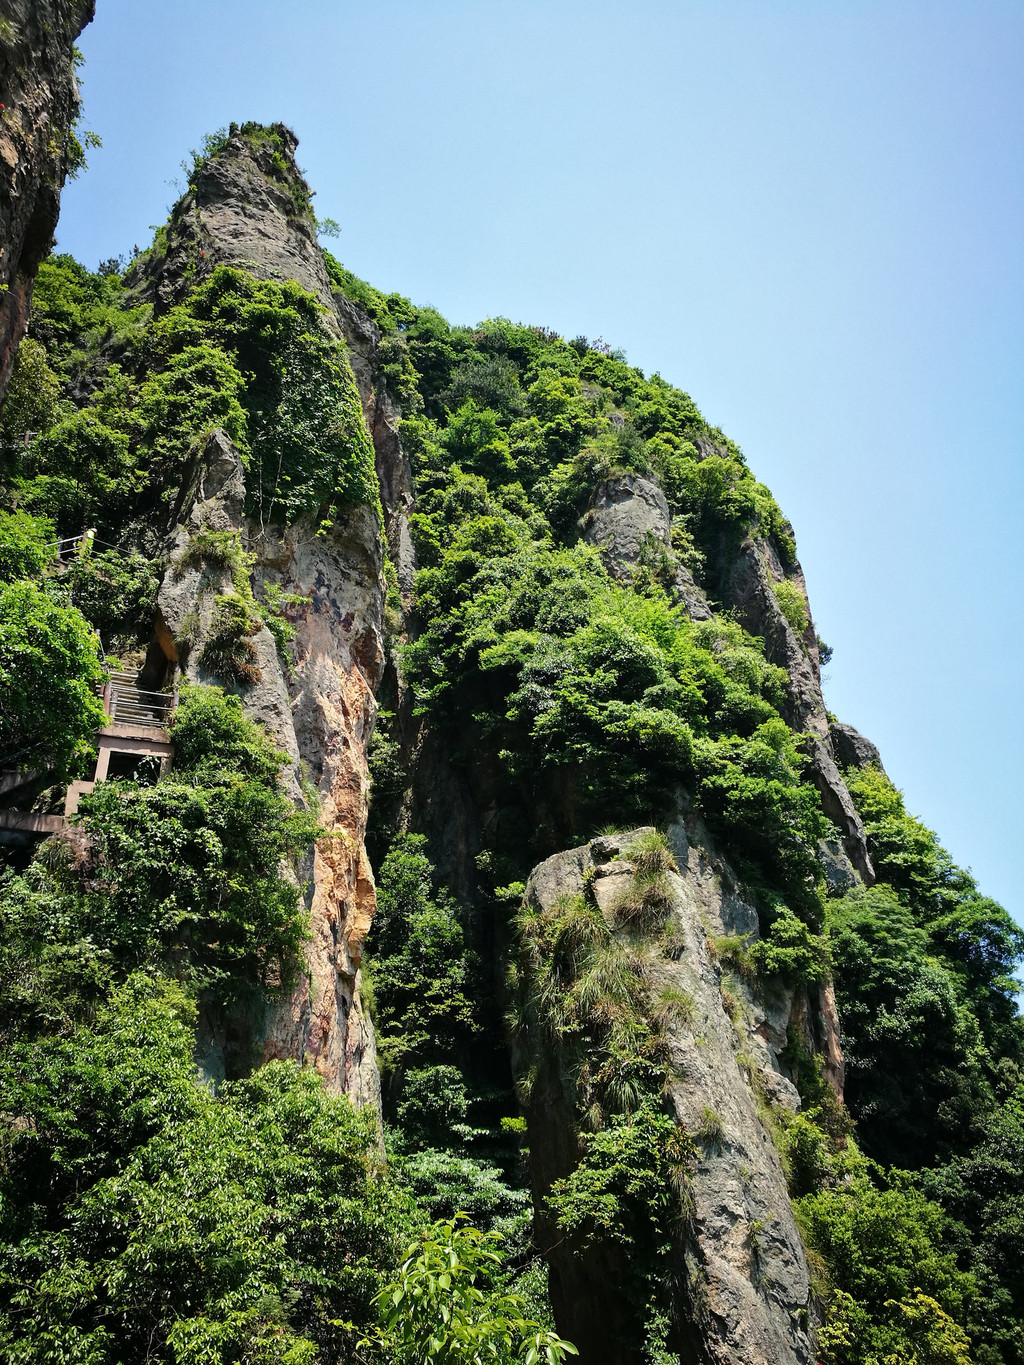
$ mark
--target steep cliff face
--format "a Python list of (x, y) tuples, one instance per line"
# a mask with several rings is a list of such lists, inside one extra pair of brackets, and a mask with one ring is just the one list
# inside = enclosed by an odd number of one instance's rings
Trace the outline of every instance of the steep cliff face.
[(50, 251), (59, 211), (60, 194), (71, 162), (71, 128), (80, 104), (73, 63), (73, 44), (94, 13), (94, 0), (7, 0), (0, 18), (0, 91), (4, 96), (0, 114), (0, 404), (5, 393), (16, 350), (28, 324), (33, 282), (39, 264)]
[[(253, 583), (286, 593), (290, 644), (282, 651), (265, 624), (248, 636), (249, 678), (239, 690), (245, 712), (265, 726), (288, 757), (287, 788), (296, 805), (312, 803), (325, 830), (308, 865), (298, 868), (311, 921), (305, 975), (290, 999), (272, 1010), (254, 1038), (212, 1026), (200, 1046), (211, 1073), (230, 1073), (255, 1042), (264, 1059), (291, 1058), (314, 1066), (329, 1088), (373, 1104), (379, 1095), (372, 1030), (359, 994), (362, 945), (374, 911), (374, 879), (365, 851), (368, 781), (366, 756), (384, 664), (381, 520), (375, 508), (362, 505), (339, 513), (326, 526), (313, 514), (286, 525), (262, 526), (246, 514), (246, 476), (238, 453), (222, 431), (209, 438), (168, 538), (169, 565), (159, 591), (157, 632), (164, 654), (196, 682), (224, 683), (203, 660), (218, 620), (218, 600), (236, 588), (230, 566), (193, 548), (206, 535), (233, 535), (254, 556)], [(277, 127), (273, 145), (235, 132), (197, 174), (193, 187), (173, 212), (165, 250), (144, 261), (132, 277), (133, 287), (165, 309), (221, 265), (238, 266), (259, 278), (294, 281), (326, 303), (323, 324), (336, 337), (341, 330), (308, 207), (307, 192), (294, 164), (295, 137)]]
[[(798, 562), (787, 571), (774, 547), (762, 537), (748, 536), (743, 542), (729, 572), (727, 597), (748, 629), (764, 640), (766, 656), (785, 670), (788, 681), (787, 723), (804, 737), (808, 774), (818, 791), (824, 812), (840, 830), (847, 855), (863, 881), (870, 886), (874, 876), (863, 826), (836, 763), (821, 689), (818, 647), (804, 577)], [(785, 615), (773, 585), (791, 584), (803, 602), (805, 623), (800, 630)]]
[[(573, 900), (589, 900), (600, 912), (609, 932), (633, 958), (653, 1010), (657, 1001), (687, 1001), (685, 1010), (664, 1011), (665, 1096), (683, 1141), (691, 1141), (689, 1174), (682, 1195), (674, 1189), (677, 1274), (672, 1303), (673, 1335), (666, 1344), (689, 1359), (733, 1365), (787, 1365), (814, 1360), (812, 1329), (815, 1317), (808, 1268), (773, 1136), (773, 1112), (795, 1113), (800, 1101), (782, 1054), (792, 1041), (787, 1031), (797, 1016), (814, 1032), (806, 1041), (830, 1059), (835, 1081), (841, 1084), (842, 1065), (835, 1008), (829, 988), (793, 990), (776, 981), (762, 994), (722, 966), (714, 942), (727, 934), (757, 938), (758, 912), (740, 896), (727, 864), (709, 850), (704, 830), (678, 825), (670, 832), (678, 872), (667, 874), (666, 939), (651, 945), (630, 931), (619, 911), (636, 879), (630, 851), (646, 831), (604, 837), (546, 860), (535, 869), (526, 888), (527, 907), (543, 916)], [(572, 1174), (590, 1140), (580, 1131), (579, 1086), (571, 1068), (557, 1063), (558, 1044), (538, 1042), (530, 1033), (518, 1057), (521, 1073), (534, 1072), (528, 1103), (532, 1178), (538, 1223), (549, 1246), (554, 1309), (586, 1362), (623, 1362), (643, 1359), (621, 1292), (629, 1261), (618, 1265), (614, 1241), (581, 1246), (552, 1226), (546, 1203), (555, 1182)]]

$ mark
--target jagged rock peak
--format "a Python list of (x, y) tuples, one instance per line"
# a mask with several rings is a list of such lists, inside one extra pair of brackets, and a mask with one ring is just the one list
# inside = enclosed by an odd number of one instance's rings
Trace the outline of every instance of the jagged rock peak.
[(197, 158), (186, 192), (173, 207), (163, 241), (159, 233), (155, 250), (143, 257), (127, 279), (144, 297), (150, 297), (159, 310), (173, 305), (220, 264), (242, 267), (261, 279), (293, 280), (317, 296), (329, 311), (330, 326), (335, 326), (332, 289), (317, 240), (309, 188), (294, 160), (299, 139), (284, 124), (245, 123), (209, 136), (204, 157)]

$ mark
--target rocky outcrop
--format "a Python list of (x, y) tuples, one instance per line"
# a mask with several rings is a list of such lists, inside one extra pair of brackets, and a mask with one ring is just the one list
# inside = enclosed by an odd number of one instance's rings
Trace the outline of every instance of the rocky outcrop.
[(884, 771), (882, 765), (878, 748), (852, 726), (838, 721), (830, 724), (830, 736), (835, 757), (843, 769), (874, 767)]
[(604, 481), (594, 490), (589, 508), (583, 520), (583, 539), (598, 548), (609, 571), (622, 582), (630, 582), (637, 568), (647, 560), (661, 560), (657, 566), (664, 574), (676, 600), (682, 603), (693, 621), (710, 619), (712, 613), (706, 598), (689, 571), (671, 550), (671, 513), (662, 490), (649, 480), (634, 474), (619, 474)]
[[(739, 548), (728, 579), (728, 596), (746, 630), (763, 639), (767, 659), (786, 671), (787, 681), (787, 723), (803, 736), (806, 773), (818, 791), (824, 813), (838, 827), (848, 858), (863, 881), (870, 884), (875, 880), (863, 825), (833, 757), (827, 715), (821, 692), (817, 637), (812, 620), (803, 573), (798, 564), (786, 570), (771, 542), (748, 535)], [(783, 611), (772, 585), (784, 583), (796, 589), (801, 596), (807, 621), (799, 633)]]
[(28, 323), (33, 282), (39, 265), (52, 248), (61, 192), (69, 166), (69, 134), (80, 104), (73, 64), (73, 43), (94, 14), (94, 0), (6, 0), (0, 19), (0, 239), (0, 404), (5, 393), (16, 351)]
[[(163, 649), (195, 680), (225, 683), (204, 664), (204, 646), (216, 621), (217, 597), (235, 589), (231, 568), (189, 553), (198, 531), (238, 531), (239, 543), (256, 556), (254, 586), (271, 583), (304, 600), (286, 610), (295, 633), (284, 659), (266, 625), (248, 636), (251, 677), (235, 686), (247, 715), (265, 725), (289, 758), (284, 784), (293, 802), (314, 804), (327, 834), (298, 875), (311, 917), (305, 976), (290, 999), (278, 1005), (240, 1046), (256, 1047), (265, 1059), (287, 1056), (314, 1066), (328, 1086), (364, 1102), (375, 1102), (379, 1089), (372, 1028), (359, 996), (362, 945), (374, 911), (376, 891), (365, 848), (368, 778), (366, 755), (377, 709), (375, 697), (383, 672), (383, 554), (378, 513), (367, 506), (347, 510), (327, 529), (306, 518), (286, 527), (261, 528), (246, 518), (244, 476), (238, 456), (222, 433), (214, 433), (181, 494), (168, 544), (170, 564), (160, 589), (158, 631)], [(131, 283), (162, 308), (174, 303), (219, 263), (239, 266), (262, 278), (295, 280), (325, 304), (324, 325), (340, 339), (342, 327), (308, 205), (308, 190), (294, 164), (295, 136), (278, 124), (271, 131), (276, 141), (233, 127), (224, 149), (201, 166), (171, 215), (166, 254), (140, 262)], [(222, 1032), (207, 1039), (206, 1064), (213, 1072), (229, 1066), (233, 1041)], [(371, 388), (363, 394), (368, 426), (376, 436), (378, 405)], [(370, 375), (349, 343), (357, 374), (366, 382)]]
[[(713, 855), (700, 827), (670, 831), (679, 872), (668, 876), (675, 951), (669, 958), (656, 946), (645, 947), (652, 998), (667, 987), (693, 998), (691, 1017), (667, 1027), (668, 1063), (666, 1102), (682, 1133), (694, 1139), (696, 1158), (689, 1187), (692, 1206), (680, 1247), (674, 1350), (685, 1358), (716, 1365), (803, 1365), (814, 1360), (814, 1305), (807, 1261), (792, 1211), (783, 1170), (771, 1133), (772, 1111), (795, 1111), (800, 1099), (781, 1055), (795, 1029), (841, 1084), (841, 1064), (834, 1000), (828, 990), (787, 989), (770, 982), (762, 995), (748, 982), (725, 973), (713, 947), (716, 937), (729, 934), (757, 935), (757, 912), (737, 892), (727, 866)], [(536, 1213), (551, 1267), (551, 1297), (560, 1329), (578, 1345), (582, 1363), (609, 1365), (640, 1359), (637, 1348), (617, 1346), (614, 1325), (625, 1314), (605, 1248), (575, 1249), (551, 1227), (544, 1200), (553, 1182), (571, 1172), (579, 1153), (573, 1098), (563, 1084), (537, 1081), (527, 1106)], [(533, 870), (525, 893), (529, 904), (547, 911), (563, 898), (590, 895), (616, 934), (614, 906), (634, 874), (628, 851), (638, 832), (602, 838), (548, 859)], [(709, 1138), (709, 1112), (720, 1131)]]
[[(314, 1066), (330, 1089), (344, 1091), (361, 1102), (375, 1102), (378, 1091), (372, 1029), (361, 1004), (359, 974), (363, 942), (375, 908), (374, 882), (365, 849), (368, 779), (366, 753), (376, 712), (374, 696), (383, 672), (381, 546), (376, 514), (369, 508), (355, 508), (323, 535), (302, 520), (272, 536), (259, 536), (244, 514), (244, 477), (240, 460), (224, 433), (214, 433), (207, 443), (193, 501), (168, 543), (169, 565), (159, 590), (157, 637), (163, 652), (193, 681), (226, 685), (240, 696), (245, 713), (265, 726), (289, 760), (284, 775), (285, 790), (297, 805), (313, 805), (326, 832), (306, 865), (296, 869), (311, 920), (305, 973), (291, 998), (272, 1007), (267, 1019), (247, 1037), (210, 1022), (200, 1040), (200, 1057), (209, 1073), (223, 1076), (255, 1049), (266, 1059), (288, 1057)], [(288, 611), (295, 636), (284, 659), (265, 624), (249, 636), (251, 679), (234, 685), (205, 661), (204, 648), (215, 627), (218, 596), (236, 592), (235, 571), (219, 557), (195, 552), (202, 532), (233, 532), (257, 554), (256, 583), (268, 581), (305, 600)]]
[(162, 310), (178, 302), (220, 264), (242, 267), (260, 279), (293, 280), (317, 297), (325, 307), (325, 323), (337, 333), (332, 289), (317, 241), (315, 220), (310, 207), (309, 190), (293, 160), (298, 138), (280, 123), (270, 130), (277, 142), (246, 133), (233, 124), (225, 146), (216, 155), (204, 160), (193, 174), (188, 191), (173, 207), (166, 231), (166, 248), (156, 255), (142, 258), (126, 277), (126, 283)]
[[(817, 636), (812, 622), (804, 577), (798, 564), (787, 571), (771, 541), (747, 535), (738, 549), (727, 577), (727, 596), (747, 630), (764, 640), (766, 657), (785, 671), (787, 679), (786, 721), (802, 736), (807, 774), (819, 793), (824, 814), (837, 826), (844, 844), (843, 857), (866, 883), (875, 880), (862, 823), (836, 764), (820, 682)], [(597, 485), (583, 521), (583, 539), (598, 548), (609, 571), (621, 581), (630, 582), (641, 565), (648, 562), (669, 578), (669, 588), (694, 621), (710, 619), (713, 614), (706, 596), (671, 550), (671, 513), (662, 490), (649, 480), (635, 474), (619, 474)], [(806, 626), (798, 633), (783, 611), (772, 585), (786, 582), (800, 593), (806, 612)]]

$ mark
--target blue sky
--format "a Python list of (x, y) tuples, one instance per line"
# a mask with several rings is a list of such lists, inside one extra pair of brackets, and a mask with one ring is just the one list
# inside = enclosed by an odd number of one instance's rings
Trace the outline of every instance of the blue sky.
[(970, 0), (805, 0), (619, 0), (359, 0), (98, 0), (98, 17), (81, 38), (86, 121), (105, 142), (65, 195), (58, 244), (90, 264), (147, 243), (174, 198), (179, 163), (207, 132), (236, 119), (283, 120), (295, 129), (319, 214), (342, 224), (331, 249), (357, 274), (469, 324), (494, 314), (605, 339), (691, 393), (707, 417), (735, 439), (793, 521), (818, 630), (836, 649), (825, 686), (828, 707), (873, 738), (908, 802), (988, 891), (1024, 922), (1019, 876), (1024, 763), (1021, 510), (1024, 498), (1024, 4)]

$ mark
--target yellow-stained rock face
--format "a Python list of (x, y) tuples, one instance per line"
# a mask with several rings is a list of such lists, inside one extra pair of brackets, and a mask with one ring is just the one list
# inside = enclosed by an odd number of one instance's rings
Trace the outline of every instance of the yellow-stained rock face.
[[(384, 668), (382, 551), (379, 523), (372, 508), (354, 508), (327, 531), (301, 521), (273, 537), (262, 536), (243, 514), (243, 473), (240, 461), (222, 432), (209, 439), (194, 499), (172, 536), (171, 563), (159, 592), (159, 639), (169, 639), (185, 675), (195, 682), (223, 682), (202, 665), (203, 645), (214, 621), (216, 596), (231, 589), (231, 572), (224, 564), (197, 565), (189, 551), (197, 532), (233, 532), (257, 555), (256, 584), (272, 583), (302, 601), (286, 609), (295, 634), (284, 660), (266, 626), (251, 637), (259, 680), (238, 689), (245, 713), (265, 726), (289, 759), (284, 774), (285, 789), (297, 804), (314, 806), (325, 832), (310, 857), (297, 869), (298, 889), (310, 911), (304, 973), (290, 997), (274, 1004), (248, 1044), (265, 1060), (288, 1058), (315, 1067), (329, 1089), (372, 1103), (379, 1095), (372, 1032), (360, 1002), (359, 971), (363, 943), (375, 910), (375, 885), (364, 845), (368, 789), (367, 751), (376, 713), (374, 694)], [(214, 1076), (231, 1070), (227, 1032), (211, 1027), (200, 1046), (201, 1063)]]
[(364, 940), (376, 908), (374, 882), (364, 845), (369, 781), (366, 754), (376, 712), (374, 696), (383, 669), (381, 568), (379, 532), (372, 514), (357, 508), (346, 525), (321, 538), (290, 528), (283, 542), (268, 544), (265, 574), (289, 592), (308, 598), (308, 604), (291, 610), (296, 635), (292, 645), (291, 724), (306, 791), (315, 786), (321, 822), (328, 833), (316, 846), (307, 893), (311, 936), (307, 952), (308, 979), (285, 1008), (273, 1011), (264, 1048), (265, 1057), (292, 1056), (314, 1065), (330, 1088), (345, 1091), (361, 1101), (374, 1099), (378, 1091), (370, 1025), (362, 1016), (358, 975)]
[[(242, 1044), (264, 1060), (286, 1057), (314, 1067), (328, 1088), (372, 1104), (379, 1097), (372, 1028), (361, 1007), (359, 970), (363, 943), (375, 910), (375, 885), (364, 845), (368, 789), (367, 751), (376, 713), (375, 695), (384, 669), (382, 547), (378, 513), (366, 505), (345, 511), (327, 528), (312, 519), (266, 530), (244, 516), (244, 470), (224, 433), (213, 433), (171, 535), (172, 562), (159, 596), (158, 636), (168, 657), (177, 657), (190, 679), (222, 683), (201, 666), (202, 646), (214, 620), (216, 595), (231, 590), (230, 572), (222, 566), (182, 565), (196, 531), (237, 532), (246, 551), (255, 554), (254, 586), (271, 584), (304, 601), (285, 610), (294, 635), (284, 660), (266, 627), (250, 637), (259, 679), (238, 690), (246, 714), (266, 727), (289, 758), (284, 785), (295, 804), (313, 806), (326, 833), (295, 875), (310, 915), (304, 973), (289, 999), (275, 1003)], [(269, 171), (260, 150), (235, 133), (222, 154), (204, 165), (194, 185), (172, 212), (167, 251), (137, 274), (135, 286), (161, 307), (176, 300), (217, 263), (238, 266), (262, 277), (292, 279), (319, 296), (325, 307), (324, 326), (336, 336), (341, 330), (310, 214), (296, 216), (288, 193)], [(212, 1075), (231, 1069), (229, 1038), (213, 1027), (200, 1045), (201, 1061)], [(292, 134), (280, 129), (286, 155), (300, 189)], [(367, 369), (362, 397), (370, 429), (375, 407)]]

